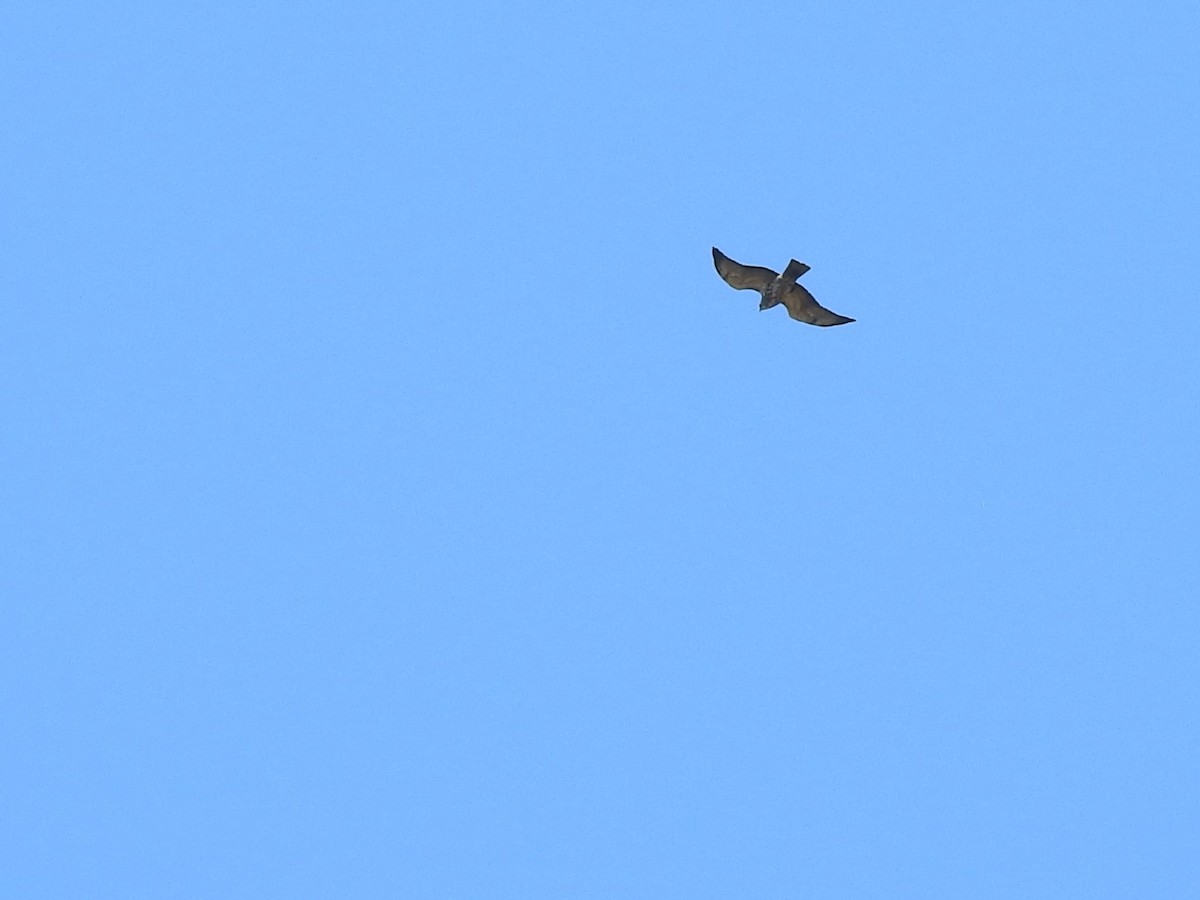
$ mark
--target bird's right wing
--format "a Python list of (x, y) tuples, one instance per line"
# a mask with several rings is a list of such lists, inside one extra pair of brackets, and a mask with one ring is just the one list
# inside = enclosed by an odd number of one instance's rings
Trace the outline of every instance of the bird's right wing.
[(778, 273), (764, 267), (742, 265), (726, 256), (714, 246), (712, 250), (714, 262), (719, 275), (732, 287), (739, 290), (750, 289), (761, 292), (776, 278)]
[(781, 299), (791, 318), (804, 323), (825, 327), (846, 324), (857, 320), (840, 315), (821, 306), (807, 289), (802, 285), (795, 283), (787, 286)]

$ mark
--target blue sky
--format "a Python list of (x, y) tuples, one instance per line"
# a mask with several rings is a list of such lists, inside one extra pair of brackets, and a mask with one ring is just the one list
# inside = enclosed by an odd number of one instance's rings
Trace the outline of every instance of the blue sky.
[[(0, 17), (4, 101), (0, 492), (2, 892), (13, 897), (763, 898), (1188, 897), (1200, 894), (1200, 612), (1196, 251), (1200, 237), (1199, 13), (1192, 4), (566, 4), (504, 3), (8, 3)], [(712, 269), (711, 245), (744, 262), (781, 267), (793, 256), (813, 266), (804, 283), (854, 325), (810, 329), (724, 285)]]

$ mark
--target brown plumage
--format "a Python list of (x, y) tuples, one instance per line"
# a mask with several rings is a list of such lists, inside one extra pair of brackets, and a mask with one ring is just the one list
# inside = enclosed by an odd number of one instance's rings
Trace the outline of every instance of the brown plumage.
[(764, 267), (742, 265), (731, 259), (713, 246), (712, 251), (715, 266), (720, 276), (732, 287), (739, 290), (756, 290), (762, 295), (759, 310), (765, 310), (781, 303), (785, 306), (790, 317), (798, 321), (817, 326), (834, 326), (856, 321), (855, 319), (839, 315), (821, 306), (807, 289), (795, 280), (811, 269), (808, 265), (792, 259), (782, 274)]

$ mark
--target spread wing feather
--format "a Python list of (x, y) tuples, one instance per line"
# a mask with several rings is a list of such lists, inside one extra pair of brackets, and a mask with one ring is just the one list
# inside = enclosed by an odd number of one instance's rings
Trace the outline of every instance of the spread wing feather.
[(794, 283), (788, 285), (781, 298), (781, 302), (785, 305), (790, 317), (798, 321), (817, 326), (834, 326), (856, 321), (855, 319), (839, 315), (821, 306), (809, 291), (801, 285)]
[(751, 289), (762, 292), (779, 274), (765, 267), (743, 265), (729, 258), (713, 246), (712, 250), (715, 266), (720, 276), (732, 287), (739, 290)]

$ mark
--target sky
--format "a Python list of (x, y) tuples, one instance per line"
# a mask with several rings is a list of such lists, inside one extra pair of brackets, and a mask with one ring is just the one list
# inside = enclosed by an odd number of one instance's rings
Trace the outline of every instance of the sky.
[[(1200, 12), (1194, 3), (677, 3), (439, 2), (14, 2), (0, 10), (4, 135), (0, 145), (0, 712), (0, 894), (25, 898), (1038, 898), (1200, 897), (1200, 522), (1197, 249), (1200, 244)], [(739, 261), (781, 269), (793, 256), (812, 266), (803, 283), (853, 325), (812, 329), (722, 283), (711, 265), (713, 245)]]

